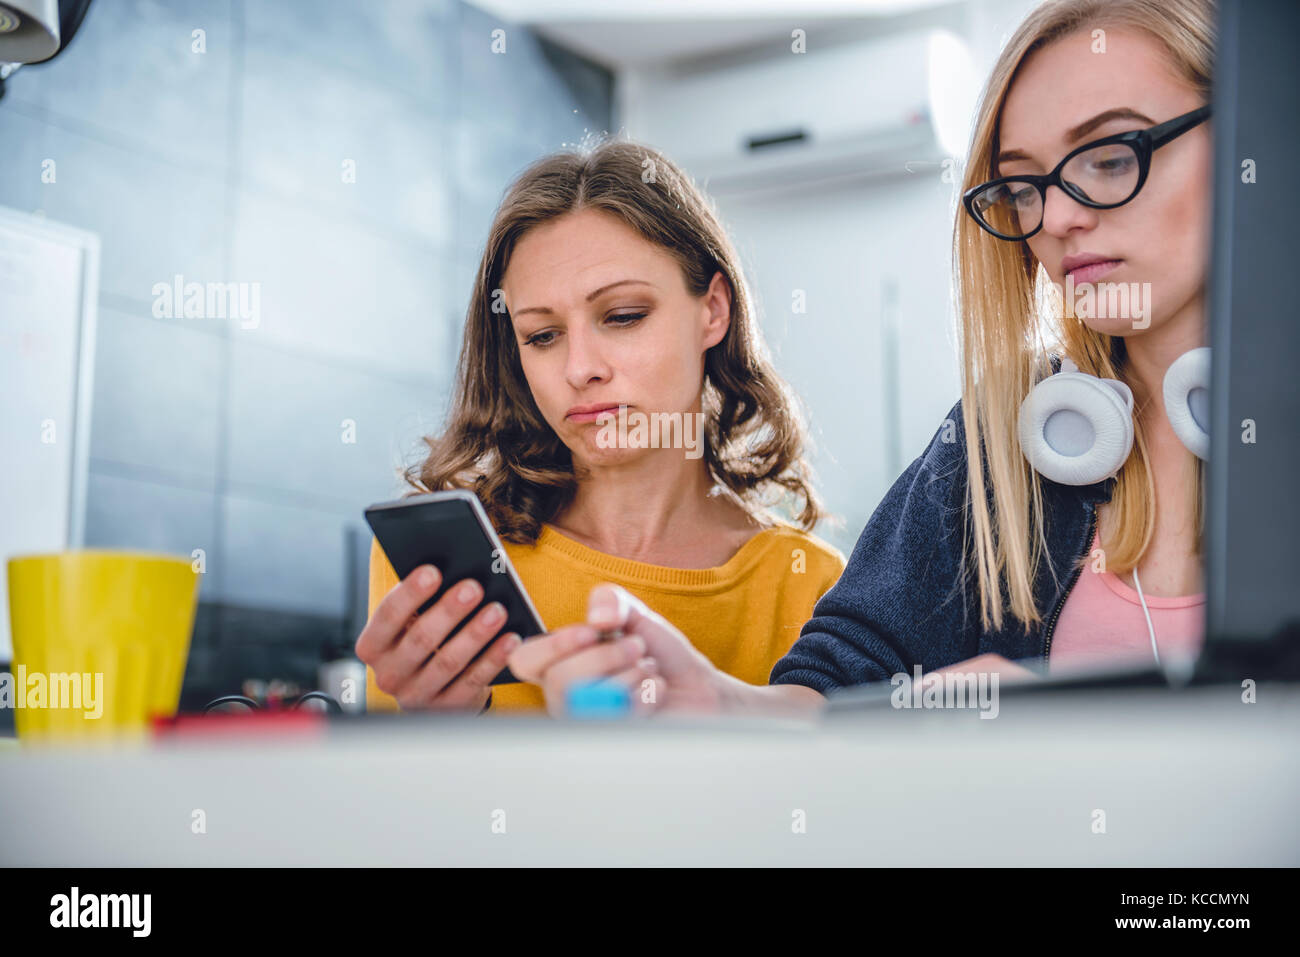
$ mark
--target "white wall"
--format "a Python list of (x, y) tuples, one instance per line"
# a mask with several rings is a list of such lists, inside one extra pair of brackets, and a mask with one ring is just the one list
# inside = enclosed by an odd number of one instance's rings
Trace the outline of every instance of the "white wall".
[[(922, 450), (956, 397), (957, 385), (955, 357), (947, 332), (950, 323), (946, 279), (947, 189), (932, 172), (909, 179), (721, 202), (721, 212), (741, 251), (778, 369), (805, 401), (816, 447), (813, 458), (820, 488), (831, 511), (844, 520), (842, 529), (823, 528), (820, 533), (847, 551), (883, 494), (901, 471)], [(806, 313), (794, 312), (800, 292), (806, 300)]]

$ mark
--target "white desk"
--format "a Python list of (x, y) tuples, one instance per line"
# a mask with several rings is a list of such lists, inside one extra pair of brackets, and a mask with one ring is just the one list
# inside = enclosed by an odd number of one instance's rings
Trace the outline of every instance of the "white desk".
[[(0, 749), (0, 863), (11, 865), (234, 865), (262, 863), (343, 865), (682, 864), (1294, 866), (1300, 862), (1300, 687), (1260, 685), (1258, 704), (1244, 705), (1235, 687), (1002, 697), (999, 718), (981, 720), (976, 712), (876, 711), (820, 723), (668, 722), (594, 726), (537, 719), (398, 717), (332, 726), (326, 740), (153, 746), (91, 751)], [(191, 833), (193, 809), (206, 811), (207, 834)], [(1106, 834), (1092, 833), (1093, 809), (1106, 812)], [(806, 834), (791, 832), (796, 808), (806, 813)], [(493, 833), (494, 811), (505, 811), (505, 833)]]

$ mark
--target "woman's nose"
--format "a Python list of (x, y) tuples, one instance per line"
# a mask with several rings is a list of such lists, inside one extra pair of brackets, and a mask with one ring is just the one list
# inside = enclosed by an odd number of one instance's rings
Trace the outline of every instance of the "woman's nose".
[(568, 347), (565, 372), (566, 379), (573, 388), (582, 388), (592, 383), (608, 379), (610, 374), (609, 366), (602, 353), (599, 338), (594, 331), (583, 323), (570, 328), (568, 332)]
[(1048, 186), (1043, 211), (1043, 230), (1053, 236), (1064, 237), (1075, 228), (1094, 228), (1097, 222), (1097, 211), (1078, 202), (1057, 186)]

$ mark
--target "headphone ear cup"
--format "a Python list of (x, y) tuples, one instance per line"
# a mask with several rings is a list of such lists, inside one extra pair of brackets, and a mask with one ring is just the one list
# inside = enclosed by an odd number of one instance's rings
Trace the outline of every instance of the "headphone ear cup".
[(1167, 418), (1182, 444), (1203, 461), (1209, 456), (1209, 403), (1210, 347), (1201, 347), (1186, 352), (1171, 364), (1164, 377), (1162, 390)]
[(1059, 484), (1077, 486), (1094, 484), (1115, 474), (1130, 454), (1134, 438), (1131, 391), (1122, 383), (1076, 372), (1053, 375), (1034, 386), (1019, 408), (1018, 433), (1022, 451), (1031, 466), (1043, 476)]

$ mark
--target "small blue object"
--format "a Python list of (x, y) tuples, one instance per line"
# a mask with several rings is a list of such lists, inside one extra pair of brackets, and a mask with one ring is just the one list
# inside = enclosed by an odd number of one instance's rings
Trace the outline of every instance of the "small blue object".
[(569, 716), (577, 718), (614, 718), (628, 715), (631, 711), (631, 700), (627, 689), (617, 682), (606, 679), (601, 680), (577, 683), (569, 686), (566, 693), (566, 705)]

